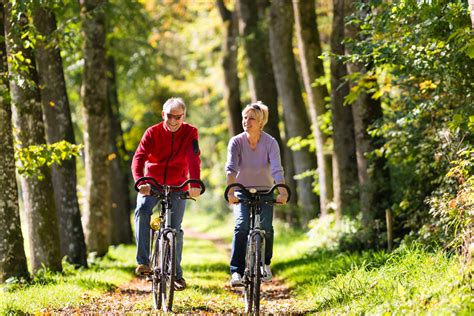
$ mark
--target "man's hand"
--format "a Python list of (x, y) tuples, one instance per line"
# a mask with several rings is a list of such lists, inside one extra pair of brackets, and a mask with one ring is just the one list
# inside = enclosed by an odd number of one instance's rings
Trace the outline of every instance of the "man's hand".
[(145, 185), (141, 185), (137, 188), (139, 188), (139, 193), (143, 195), (150, 195), (151, 191), (151, 187), (150, 184), (143, 184)]
[(276, 200), (277, 204), (284, 204), (282, 205), (286, 204), (288, 197), (288, 195), (286, 194), (281, 194), (281, 193), (277, 195)]
[(194, 187), (190, 188), (188, 192), (189, 192), (189, 197), (192, 198), (196, 198), (200, 196), (201, 194), (201, 189), (199, 188), (192, 188)]

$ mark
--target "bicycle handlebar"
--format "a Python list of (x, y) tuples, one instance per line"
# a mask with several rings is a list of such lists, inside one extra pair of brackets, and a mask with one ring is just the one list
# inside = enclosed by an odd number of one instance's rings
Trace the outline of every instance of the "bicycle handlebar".
[[(150, 177), (140, 177), (135, 183), (134, 187), (137, 192), (139, 192), (139, 188), (138, 188), (141, 183), (147, 181), (147, 185), (148, 184), (150, 184), (152, 188), (156, 191), (165, 191), (165, 185), (159, 184), (154, 178)], [(191, 183), (194, 183), (199, 184), (201, 191), (201, 196), (205, 191), (205, 187), (204, 183), (200, 180), (196, 179), (189, 179), (185, 181), (185, 182), (178, 186), (166, 185), (169, 189), (171, 191), (178, 191), (182, 189), (187, 185)], [(153, 183), (149, 183), (148, 181), (150, 181)]]
[(228, 199), (228, 193), (232, 187), (238, 187), (248, 195), (250, 196), (263, 195), (271, 194), (275, 191), (274, 190), (280, 187), (285, 188), (288, 194), (287, 201), (289, 201), (291, 197), (291, 191), (289, 187), (285, 184), (281, 183), (273, 185), (268, 191), (258, 191), (254, 188), (247, 188), (241, 184), (239, 183), (233, 183), (227, 186), (225, 191), (224, 196), (227, 202), (229, 202)]

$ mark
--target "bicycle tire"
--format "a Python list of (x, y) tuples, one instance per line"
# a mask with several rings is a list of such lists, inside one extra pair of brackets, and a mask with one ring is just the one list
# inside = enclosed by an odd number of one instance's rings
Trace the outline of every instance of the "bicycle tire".
[(160, 269), (159, 255), (160, 239), (156, 237), (154, 244), (152, 255), (150, 260), (152, 269), (152, 289), (153, 305), (155, 309), (161, 309), (160, 290), (161, 285), (160, 280)]
[(161, 279), (160, 294), (163, 312), (171, 312), (173, 303), (174, 291), (174, 284), (176, 268), (176, 260), (175, 235), (169, 232), (163, 241), (163, 252), (161, 260)]
[(260, 292), (261, 278), (262, 272), (261, 274), (262, 248), (262, 240), (260, 235), (256, 233), (255, 238), (255, 246), (254, 251), (255, 249), (254, 263), (253, 294), (253, 305), (254, 313), (258, 315), (260, 308)]
[(253, 283), (254, 276), (253, 272), (254, 272), (253, 266), (255, 261), (254, 258), (254, 243), (252, 239), (253, 238), (249, 238), (247, 247), (246, 260), (246, 268), (244, 274), (245, 290), (244, 288), (245, 313), (250, 313), (252, 309), (253, 303), (254, 281)]

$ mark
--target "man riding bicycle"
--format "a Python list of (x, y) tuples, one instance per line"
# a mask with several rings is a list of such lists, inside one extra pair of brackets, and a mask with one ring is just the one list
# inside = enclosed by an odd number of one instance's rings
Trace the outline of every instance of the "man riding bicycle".
[[(193, 126), (184, 122), (187, 107), (181, 98), (170, 98), (164, 103), (162, 114), (163, 122), (152, 126), (146, 130), (133, 157), (132, 166), (132, 172), (135, 181), (143, 176), (152, 177), (162, 184), (173, 185), (179, 185), (188, 179), (200, 179), (200, 154), (197, 129)], [(137, 263), (136, 274), (149, 274), (151, 270), (149, 264), (150, 232), (150, 221), (153, 208), (158, 202), (156, 198), (150, 195), (151, 188), (149, 184), (139, 185), (139, 191), (135, 213), (135, 225), (137, 249), (136, 259)], [(181, 265), (183, 241), (183, 232), (181, 226), (184, 215), (186, 201), (178, 198), (179, 192), (172, 192), (172, 200), (171, 227), (177, 230), (177, 242), (175, 290), (184, 290), (186, 286)], [(188, 193), (191, 198), (199, 197), (201, 190), (199, 185), (192, 183)]]

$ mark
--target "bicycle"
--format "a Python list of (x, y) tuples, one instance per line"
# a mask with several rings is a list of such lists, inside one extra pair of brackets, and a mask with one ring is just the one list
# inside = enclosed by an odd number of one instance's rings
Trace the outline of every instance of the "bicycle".
[(275, 184), (269, 191), (259, 191), (254, 188), (247, 188), (239, 183), (233, 183), (227, 186), (224, 195), (227, 202), (228, 200), (228, 194), (230, 189), (237, 187), (248, 196), (249, 200), (245, 200), (239, 199), (239, 203), (245, 203), (249, 205), (250, 209), (250, 228), (247, 240), (244, 275), (242, 277), (244, 288), (244, 298), (246, 306), (245, 313), (251, 313), (253, 307), (253, 313), (258, 314), (260, 309), (260, 286), (262, 276), (266, 276), (262, 271), (265, 264), (265, 230), (262, 229), (260, 220), (261, 212), (260, 203), (275, 204), (277, 200), (262, 200), (261, 197), (265, 195), (273, 195), (275, 189), (281, 187), (286, 189), (288, 193), (287, 202), (291, 196), (290, 188), (284, 184)]
[(165, 312), (171, 312), (173, 303), (174, 291), (174, 283), (176, 271), (176, 230), (171, 227), (171, 192), (180, 192), (177, 198), (184, 199), (191, 199), (187, 191), (182, 191), (183, 188), (192, 183), (200, 184), (201, 194), (205, 192), (205, 186), (201, 180), (189, 179), (179, 186), (161, 185), (153, 177), (142, 177), (135, 182), (135, 190), (139, 191), (138, 186), (142, 183), (150, 184), (151, 188), (150, 195), (155, 197), (161, 201), (161, 209), (159, 217), (159, 221), (155, 227), (150, 226), (150, 255), (151, 273), (148, 277), (152, 284), (152, 292), (154, 308), (161, 309)]

